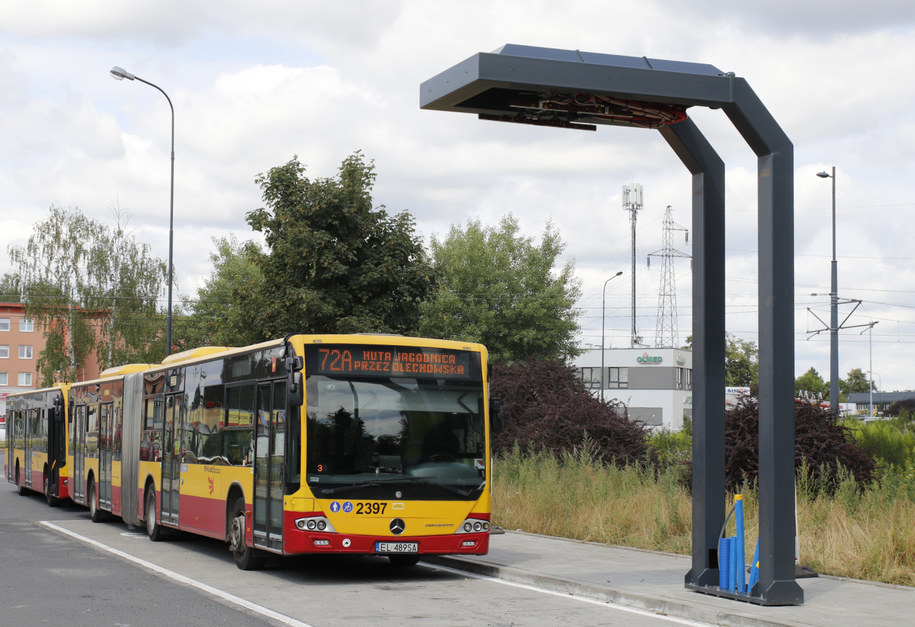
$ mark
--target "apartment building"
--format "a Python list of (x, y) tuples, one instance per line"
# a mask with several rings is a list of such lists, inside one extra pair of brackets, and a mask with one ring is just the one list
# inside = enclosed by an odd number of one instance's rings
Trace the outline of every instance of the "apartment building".
[[(45, 338), (42, 329), (31, 319), (26, 317), (22, 303), (0, 303), (0, 415), (6, 415), (6, 395), (40, 387), (41, 377), (37, 369), (38, 356), (45, 349)], [(96, 378), (100, 372), (94, 356), (80, 372), (80, 381)]]

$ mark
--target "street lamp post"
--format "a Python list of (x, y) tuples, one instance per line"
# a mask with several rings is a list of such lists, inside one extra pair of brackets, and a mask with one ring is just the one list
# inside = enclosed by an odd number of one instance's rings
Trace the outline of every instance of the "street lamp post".
[(604, 390), (606, 386), (606, 372), (604, 367), (605, 353), (605, 303), (606, 287), (608, 282), (622, 275), (623, 271), (618, 271), (617, 273), (606, 280), (603, 285), (602, 298), (602, 330), (601, 353), (601, 383), (600, 398), (603, 403), (604, 400)]
[(164, 95), (169, 105), (171, 112), (171, 162), (170, 185), (169, 228), (168, 273), (167, 331), (166, 342), (166, 356), (171, 355), (172, 345), (172, 320), (173, 316), (172, 307), (173, 272), (173, 228), (174, 206), (174, 164), (175, 160), (174, 143), (174, 110), (171, 100), (165, 91), (157, 85), (136, 76), (115, 65), (110, 71), (111, 76), (117, 80), (127, 79), (132, 81), (137, 80), (154, 88)]
[(830, 319), (830, 409), (834, 414), (838, 414), (839, 388), (838, 340), (838, 298), (837, 275), (836, 242), (836, 189), (835, 166), (832, 166), (831, 175), (825, 171), (816, 173), (819, 178), (832, 178), (832, 257), (831, 264)]
[[(869, 373), (868, 377), (869, 389), (869, 416), (873, 417), (874, 414), (873, 409), (873, 381), (872, 358), (872, 333), (873, 327), (880, 321), (874, 321), (866, 325), (866, 330), (869, 334)], [(863, 334), (864, 331), (860, 332)]]

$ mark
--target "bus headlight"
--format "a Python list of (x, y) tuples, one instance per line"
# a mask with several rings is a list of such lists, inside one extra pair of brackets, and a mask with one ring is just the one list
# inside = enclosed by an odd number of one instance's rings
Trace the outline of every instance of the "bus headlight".
[(335, 529), (327, 518), (323, 516), (313, 516), (296, 519), (295, 524), (296, 528), (303, 531), (322, 532), (336, 533)]
[(460, 525), (457, 533), (479, 533), (488, 532), (490, 528), (490, 523), (484, 520), (473, 518), (468, 518)]

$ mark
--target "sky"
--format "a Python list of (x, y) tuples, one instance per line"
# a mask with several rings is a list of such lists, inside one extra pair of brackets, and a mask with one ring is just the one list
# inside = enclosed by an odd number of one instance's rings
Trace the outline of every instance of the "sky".
[[(835, 167), (838, 298), (862, 303), (840, 305), (840, 374), (859, 367), (884, 391), (915, 389), (915, 263), (912, 182), (915, 177), (915, 2), (876, 0), (866, 3), (643, 0), (639, 3), (529, 0), (406, 0), (317, 2), (310, 0), (167, 0), (120, 2), (112, 0), (33, 0), (0, 4), (0, 270), (10, 273), (9, 246), (22, 246), (52, 205), (74, 209), (112, 226), (117, 212), (126, 215), (130, 232), (164, 261), (168, 250), (171, 114), (163, 94), (137, 81), (114, 81), (108, 71), (117, 65), (166, 91), (175, 109), (174, 257), (176, 301), (194, 294), (210, 275), (214, 238), (258, 239), (244, 220), (248, 211), (264, 206), (255, 177), (298, 156), (310, 178), (333, 177), (344, 158), (359, 150), (376, 165), (375, 203), (391, 212), (410, 211), (425, 243), (474, 218), (494, 227), (508, 212), (517, 217), (525, 234), (537, 241), (550, 223), (567, 244), (561, 263), (572, 262), (581, 285), (581, 364), (599, 365), (602, 336), (607, 349), (631, 346), (631, 250), (629, 213), (622, 207), (622, 186), (642, 185), (645, 203), (636, 220), (636, 331), (650, 348), (655, 339), (662, 263), (648, 254), (662, 249), (662, 219), (668, 205), (677, 224), (691, 230), (691, 176), (657, 131), (601, 126), (596, 133), (481, 121), (472, 115), (419, 110), (419, 84), (478, 52), (491, 52), (508, 43), (709, 64), (745, 79), (795, 145), (795, 375), (812, 368), (829, 378), (829, 317), (832, 181), (815, 175)], [(726, 322), (728, 333), (757, 342), (756, 157), (721, 111), (692, 108), (688, 113), (726, 163)], [(690, 261), (679, 257), (674, 261), (679, 339), (684, 342), (692, 326)], [(691, 245), (678, 230), (673, 245), (688, 256)]]

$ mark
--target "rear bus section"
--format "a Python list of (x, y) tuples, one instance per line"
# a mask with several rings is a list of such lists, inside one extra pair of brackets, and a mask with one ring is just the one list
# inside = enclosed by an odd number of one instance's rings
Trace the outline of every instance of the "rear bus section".
[(64, 385), (9, 395), (7, 399), (8, 408), (6, 475), (9, 482), (17, 485), (20, 495), (32, 492), (43, 494), (49, 505), (56, 505), (59, 500), (70, 497), (67, 458), (67, 419), (66, 396), (69, 385)]

